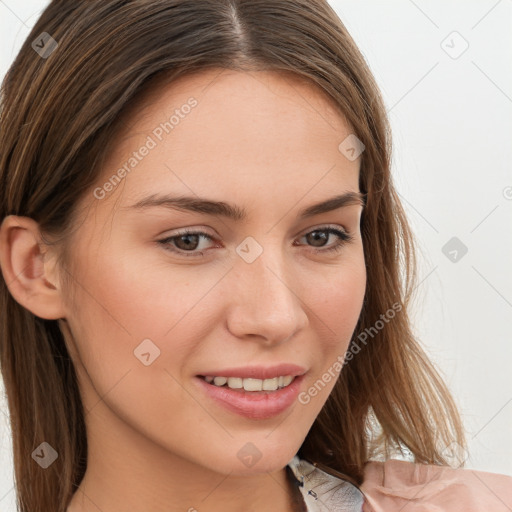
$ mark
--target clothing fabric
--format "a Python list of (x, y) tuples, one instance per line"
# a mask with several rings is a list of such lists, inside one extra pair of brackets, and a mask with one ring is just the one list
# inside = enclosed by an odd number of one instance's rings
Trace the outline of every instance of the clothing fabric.
[(349, 482), (326, 473), (305, 460), (300, 459), (296, 454), (288, 465), (299, 483), (299, 489), (306, 507), (306, 512), (362, 512), (363, 508), (364, 497), (362, 493), (356, 486)]
[(416, 463), (394, 459), (385, 462), (369, 461), (364, 468), (364, 481), (360, 488), (347, 481), (327, 473), (295, 455), (288, 465), (295, 478), (303, 500), (304, 510), (308, 512), (496, 512), (512, 512), (512, 476), (474, 470)]

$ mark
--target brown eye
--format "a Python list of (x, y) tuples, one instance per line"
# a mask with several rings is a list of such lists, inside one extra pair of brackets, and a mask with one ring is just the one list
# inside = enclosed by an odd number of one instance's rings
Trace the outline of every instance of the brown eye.
[(325, 231), (317, 230), (319, 231), (313, 231), (307, 234), (306, 237), (307, 238), (309, 243), (316, 247), (320, 247), (324, 246), (326, 241), (328, 241), (329, 237), (330, 234)]
[[(352, 236), (346, 232), (341, 230), (329, 227), (320, 229), (316, 229), (307, 233), (303, 236), (312, 247), (319, 248), (318, 252), (339, 251), (347, 243), (353, 240)], [(329, 239), (331, 235), (335, 235), (338, 237), (338, 241), (334, 244), (329, 246), (326, 243)], [(321, 248), (326, 247), (325, 250)]]
[(196, 234), (183, 234), (175, 237), (175, 245), (181, 250), (192, 250), (196, 249), (199, 243), (199, 239), (200, 237)]
[(159, 241), (166, 249), (172, 252), (178, 253), (188, 257), (203, 256), (202, 252), (197, 250), (200, 244), (201, 239), (213, 240), (211, 236), (204, 232), (198, 231), (186, 231)]
[[(201, 239), (212, 241), (214, 240), (209, 234), (199, 231), (185, 231), (159, 241), (167, 250), (188, 257), (199, 257), (205, 254), (198, 249), (201, 244)], [(306, 244), (314, 248), (318, 248), (316, 252), (324, 252), (339, 251), (347, 243), (353, 240), (352, 236), (344, 231), (330, 227), (320, 229), (316, 229), (307, 233), (300, 238), (306, 238)], [(338, 241), (331, 245), (327, 244), (330, 239), (331, 235), (336, 235)], [(206, 249), (202, 246), (201, 249)]]

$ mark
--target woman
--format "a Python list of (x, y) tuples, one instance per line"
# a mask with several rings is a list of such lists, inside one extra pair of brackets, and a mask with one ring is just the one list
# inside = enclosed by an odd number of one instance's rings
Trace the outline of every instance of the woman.
[[(1, 364), (12, 421), (15, 473), (20, 511), (131, 511), (338, 510), (370, 511), (421, 510), (506, 510), (511, 506), (510, 477), (452, 468), (461, 464), (465, 447), (463, 427), (454, 400), (412, 334), (407, 313), (415, 279), (413, 240), (390, 176), (390, 135), (381, 96), (360, 52), (333, 10), (323, 1), (106, 0), (86, 2), (52, 2), (43, 13), (4, 79), (0, 133), (2, 313)], [(414, 463), (397, 459), (406, 451)]]

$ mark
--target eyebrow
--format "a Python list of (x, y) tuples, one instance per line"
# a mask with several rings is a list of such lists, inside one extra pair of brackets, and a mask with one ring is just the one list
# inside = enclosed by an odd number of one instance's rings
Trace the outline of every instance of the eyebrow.
[[(176, 196), (153, 194), (145, 198), (130, 206), (126, 207), (128, 209), (144, 209), (156, 207), (163, 207), (171, 209), (177, 209), (201, 213), (216, 216), (220, 216), (237, 221), (242, 221), (246, 219), (248, 215), (246, 210), (235, 205), (221, 201), (215, 201), (204, 198), (189, 196)], [(361, 205), (364, 209), (366, 202), (366, 194), (351, 191), (333, 197), (318, 203), (309, 206), (299, 211), (298, 218), (305, 219), (317, 215), (335, 210), (343, 207), (355, 205)]]

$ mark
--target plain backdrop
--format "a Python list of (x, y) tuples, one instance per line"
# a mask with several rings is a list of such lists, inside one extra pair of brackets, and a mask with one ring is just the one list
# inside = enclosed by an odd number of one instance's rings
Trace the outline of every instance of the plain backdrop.
[[(420, 277), (413, 317), (416, 334), (446, 380), (462, 411), (469, 442), (467, 467), (512, 475), (512, 271), (512, 0), (395, 0), (391, 1), (331, 0), (333, 6), (362, 51), (381, 89), (389, 114), (394, 137), (393, 164), (394, 179), (417, 239), (420, 259)], [(4, 74), (47, 2), (40, 0), (0, 0), (0, 77)], [(3, 389), (0, 385), (0, 511), (15, 512), (10, 435)]]

